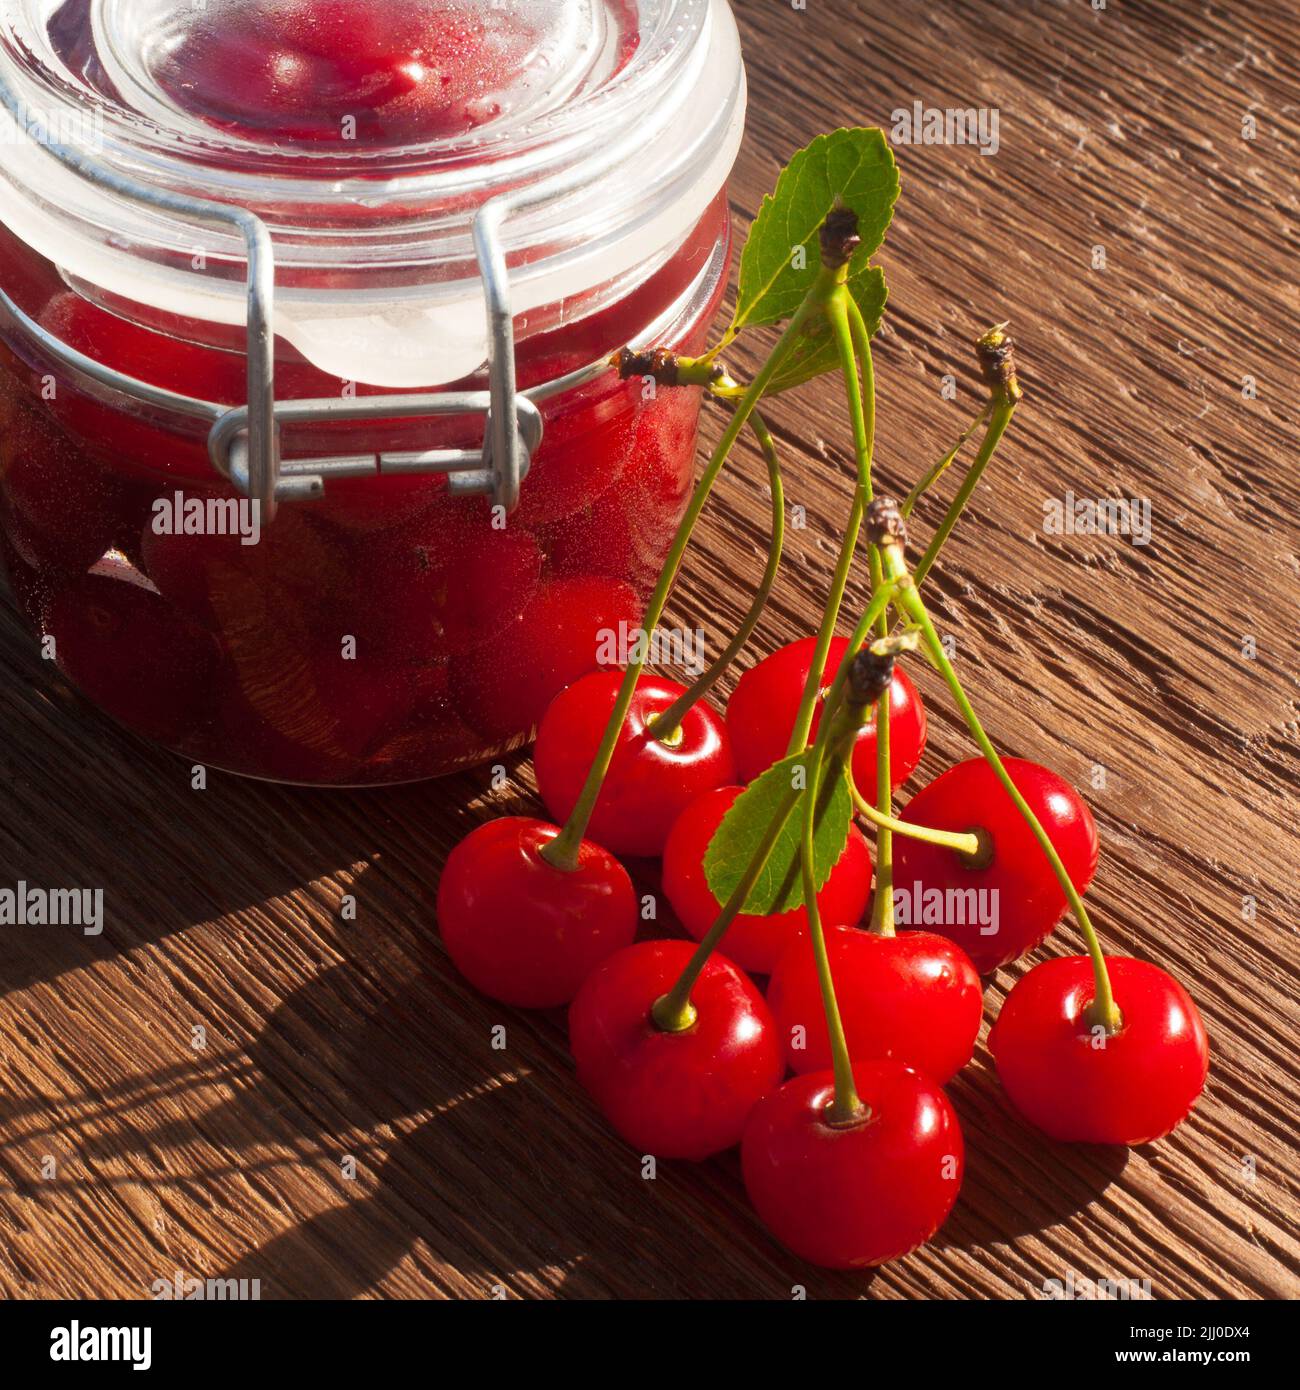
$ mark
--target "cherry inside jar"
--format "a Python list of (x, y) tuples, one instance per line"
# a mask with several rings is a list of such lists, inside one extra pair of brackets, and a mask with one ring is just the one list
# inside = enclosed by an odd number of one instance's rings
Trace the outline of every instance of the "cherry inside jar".
[[(65, 674), (114, 719), (197, 762), (251, 776), (317, 785), (372, 785), (434, 776), (493, 757), (525, 741), (554, 693), (596, 665), (610, 633), (635, 626), (692, 487), (699, 392), (620, 381), (611, 369), (554, 394), (544, 388), (636, 341), (700, 352), (725, 287), (730, 227), (718, 159), (676, 154), (650, 209), (632, 204), (630, 169), (594, 170), (589, 190), (507, 254), (515, 297), (518, 389), (538, 392), (545, 432), (511, 514), (485, 496), (455, 495), (443, 473), (330, 476), (319, 501), (284, 501), (264, 526), (208, 457), (208, 421), (89, 377), (50, 342), (144, 384), (222, 407), (247, 400), (243, 327), (229, 311), (199, 316), (173, 287), (186, 275), (209, 293), (214, 270), (134, 226), (116, 233), (92, 213), (43, 237), (19, 173), (0, 193), (0, 287), (19, 315), (0, 306), (0, 553), (15, 597)], [(237, 188), (276, 237), (277, 304), (287, 290), (291, 318), (276, 322), (277, 400), (484, 388), (486, 381), (460, 289), (470, 284), (464, 234), (475, 209), (530, 162), (541, 167), (593, 104), (593, 120), (641, 122), (653, 86), (637, 65), (686, 42), (707, 48), (705, 69), (667, 62), (679, 85), (720, 70), (733, 74), (721, 125), (737, 131), (744, 90), (730, 17), (720, 0), (573, 0), (570, 5), (242, 0), (163, 20), (101, 0), (67, 0), (42, 27), (51, 72), (183, 134), (189, 146), (170, 186)], [(285, 428), (285, 458), (366, 458), (387, 452), (483, 447), (483, 417), (310, 421)], [(219, 288), (236, 304), (244, 266), (214, 255)], [(412, 330), (402, 326), (425, 282), (432, 305)], [(590, 262), (595, 237), (608, 237), (609, 258)], [(28, 0), (0, 0), (0, 17), (25, 10)], [(318, 293), (337, 319), (313, 319)], [(440, 294), (452, 327), (440, 342)], [(352, 247), (349, 260), (329, 259), (339, 241)], [(643, 175), (653, 188), (653, 143)]]

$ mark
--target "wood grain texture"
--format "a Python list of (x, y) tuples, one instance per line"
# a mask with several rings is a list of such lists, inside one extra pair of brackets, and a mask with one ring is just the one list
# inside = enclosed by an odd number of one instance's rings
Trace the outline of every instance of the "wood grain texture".
[[(0, 611), (0, 882), (104, 885), (109, 923), (103, 937), (8, 928), (0, 947), (0, 1291), (9, 1296), (140, 1296), (173, 1273), (259, 1277), (264, 1297), (483, 1297), (500, 1284), (513, 1296), (783, 1298), (799, 1283), (814, 1297), (1027, 1298), (1064, 1275), (1150, 1279), (1154, 1297), (1293, 1297), (1300, 1291), (1296, 1146), (1298, 903), (1295, 844), (1300, 370), (1296, 359), (1300, 24), (1292, 3), (1018, 3), (739, 0), (752, 85), (749, 133), (732, 188), (739, 231), (789, 153), (826, 127), (887, 121), (899, 105), (997, 107), (999, 153), (940, 146), (899, 149), (904, 195), (885, 250), (891, 302), (878, 350), (880, 477), (900, 491), (947, 446), (979, 399), (969, 342), (992, 321), (1012, 320), (1028, 397), (932, 588), (938, 622), (999, 746), (1049, 764), (1086, 789), (1100, 826), (1104, 858), (1090, 901), (1109, 950), (1157, 959), (1187, 984), (1203, 1008), (1213, 1047), (1210, 1087), (1192, 1122), (1167, 1141), (1128, 1154), (1051, 1145), (1008, 1113), (984, 1049), (950, 1089), (967, 1134), (969, 1169), (960, 1204), (934, 1243), (869, 1277), (819, 1274), (775, 1248), (745, 1205), (734, 1156), (698, 1167), (665, 1165), (650, 1183), (576, 1090), (560, 1017), (517, 1014), (479, 1000), (454, 977), (434, 932), (432, 889), (448, 846), (486, 815), (534, 806), (528, 761), (495, 793), (482, 773), (380, 794), (312, 794), (223, 780), (192, 793), (185, 765), (119, 732), (51, 677), (9, 610)], [(789, 501), (808, 508), (755, 651), (811, 629), (831, 567), (851, 470), (849, 434), (833, 388), (822, 383), (770, 410), (785, 456)], [(719, 635), (738, 618), (760, 570), (767, 503), (761, 463), (745, 451), (711, 507), (668, 619)], [(1065, 492), (1151, 499), (1153, 541), (1042, 534), (1043, 501)], [(932, 734), (918, 784), (969, 752), (932, 672), (920, 670)], [(987, 992), (991, 1018), (1015, 975), (1002, 971)], [(925, 503), (914, 528), (922, 536), (940, 511)], [(357, 896), (357, 920), (340, 920), (342, 895)], [(1079, 949), (1067, 925), (1050, 950)]]

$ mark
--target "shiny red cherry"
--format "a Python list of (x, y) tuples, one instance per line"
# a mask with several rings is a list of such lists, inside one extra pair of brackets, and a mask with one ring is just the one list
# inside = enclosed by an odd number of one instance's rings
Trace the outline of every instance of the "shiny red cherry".
[(964, 1145), (957, 1117), (938, 1084), (895, 1061), (866, 1061), (854, 1064), (855, 1085), (868, 1113), (864, 1120), (842, 1127), (831, 1124), (826, 1114), (835, 1088), (830, 1071), (796, 1077), (756, 1105), (745, 1131), (741, 1153), (744, 1184), (756, 1212), (777, 1239), (799, 1257), (819, 1266), (838, 1269), (864, 1268), (901, 1257), (931, 1238), (947, 1217), (957, 1197), (964, 1169)]
[(1123, 1026), (1112, 1036), (1090, 1026), (1085, 1014), (1096, 993), (1091, 963), (1087, 955), (1045, 960), (1021, 977), (1008, 996), (988, 1038), (1002, 1084), (1013, 1104), (1030, 1122), (1057, 1141), (1137, 1145), (1164, 1137), (1187, 1117), (1204, 1086), (1208, 1069), (1208, 1041), (1199, 1012), (1184, 988), (1166, 972), (1151, 963), (1131, 958), (1107, 957), (1107, 968)]
[[(689, 935), (700, 941), (717, 919), (721, 907), (708, 885), (703, 860), (714, 833), (743, 788), (723, 786), (697, 796), (679, 815), (664, 846), (662, 886), (671, 906)], [(767, 915), (741, 913), (731, 922), (722, 945), (728, 956), (747, 970), (768, 975), (790, 946), (807, 932), (807, 911), (802, 907)], [(851, 826), (845, 849), (817, 898), (823, 926), (857, 926), (870, 900), (873, 876), (870, 853), (866, 840), (856, 826)]]
[(640, 616), (640, 603), (631, 585), (606, 577), (554, 579), (539, 586), (516, 617), (491, 642), (461, 657), (452, 668), (452, 691), (464, 720), (485, 737), (502, 740), (526, 734), (543, 716), (551, 700), (569, 684), (602, 665), (607, 636), (618, 633), (621, 623), (634, 627)]
[(594, 967), (632, 942), (638, 926), (637, 899), (629, 877), (617, 860), (597, 845), (583, 841), (576, 870), (564, 871), (542, 857), (541, 850), (560, 833), (557, 827), (529, 817), (502, 817), (479, 826), (456, 846), (447, 860), (438, 889), (437, 914), (442, 939), (453, 962), (473, 986), (489, 997), (517, 1007), (546, 1008), (567, 1004)]
[[(1045, 939), (1066, 909), (1067, 900), (1037, 840), (989, 765), (980, 757), (955, 765), (913, 797), (902, 814), (910, 823), (963, 832), (980, 829), (987, 837), (987, 849), (976, 867), (956, 851), (899, 835), (894, 836), (894, 889), (899, 925), (932, 928), (962, 945), (982, 974), (1019, 957)], [(1083, 893), (1094, 876), (1100, 848), (1093, 816), (1076, 791), (1060, 777), (1033, 762), (1008, 757), (1004, 762), (1011, 779), (1028, 802), (1053, 843), (1077, 891)]]
[(715, 953), (702, 970), (691, 996), (697, 1017), (692, 1027), (677, 1033), (661, 1030), (650, 1016), (654, 1003), (674, 986), (695, 950), (685, 942), (659, 940), (640, 943), (609, 958), (591, 974), (575, 998), (569, 1014), (570, 1040), (579, 1078), (616, 1131), (642, 1154), (700, 1161), (739, 1142), (752, 1106), (779, 1084), (783, 1066), (769, 1010), (756, 988), (736, 965)]
[[(724, 721), (702, 700), (693, 705), (667, 739), (656, 738), (648, 728), (684, 691), (682, 684), (644, 672), (636, 689), (587, 829), (588, 836), (619, 855), (656, 856), (662, 853), (671, 828), (683, 809), (699, 794), (731, 781), (735, 775)], [(575, 807), (615, 704), (625, 674), (620, 669), (591, 672), (554, 697), (542, 721), (533, 753), (539, 792), (556, 822), (565, 822)]]
[[(851, 1057), (856, 1061), (892, 1059), (912, 1067), (942, 1085), (971, 1060), (982, 1017), (982, 990), (978, 974), (966, 953), (948, 938), (927, 932), (902, 932), (893, 938), (842, 926), (826, 933), (827, 948), (840, 1011)], [(767, 993), (790, 1069), (801, 1074), (831, 1067), (830, 1042), (811, 942), (802, 938), (789, 948), (774, 971)]]
[[(727, 719), (739, 776), (748, 783), (785, 756), (816, 646), (815, 637), (793, 642), (772, 654), (742, 675), (728, 704)], [(895, 669), (890, 691), (890, 732), (891, 780), (897, 788), (912, 774), (923, 755), (927, 734), (927, 720), (920, 694), (901, 667)], [(861, 792), (871, 800), (876, 783), (876, 723), (874, 709), (870, 721), (860, 734), (853, 755), (854, 776)], [(825, 669), (823, 689), (829, 688), (848, 648), (848, 638), (838, 637), (832, 641)], [(818, 701), (809, 738), (815, 737), (823, 705)]]

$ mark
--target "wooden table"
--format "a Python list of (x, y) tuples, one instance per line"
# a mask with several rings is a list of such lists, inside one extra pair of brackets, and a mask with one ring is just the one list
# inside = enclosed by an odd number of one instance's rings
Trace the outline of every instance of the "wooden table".
[[(53, 677), (7, 608), (0, 616), (0, 884), (104, 885), (109, 923), (102, 937), (11, 927), (0, 937), (0, 1290), (7, 1295), (147, 1296), (155, 1279), (223, 1274), (260, 1279), (262, 1296), (785, 1297), (799, 1283), (813, 1296), (1034, 1298), (1053, 1277), (1149, 1278), (1155, 1298), (1297, 1295), (1297, 1207), (1296, 600), (1300, 590), (1296, 253), (1300, 26), (1290, 0), (1207, 7), (1172, 3), (925, 3), (741, 0), (753, 97), (748, 138), (731, 188), (739, 231), (792, 149), (837, 123), (884, 123), (903, 105), (998, 108), (1000, 148), (902, 147), (903, 198), (883, 256), (893, 293), (878, 351), (881, 478), (904, 490), (972, 413), (979, 392), (969, 344), (992, 321), (1011, 319), (1028, 398), (933, 587), (940, 625), (1000, 747), (1047, 763), (1085, 789), (1102, 831), (1103, 863), (1089, 899), (1109, 950), (1157, 959), (1187, 984), (1203, 1009), (1214, 1049), (1209, 1088), (1193, 1120), (1169, 1140), (1131, 1153), (1053, 1146), (1009, 1114), (984, 1050), (951, 1087), (971, 1156), (960, 1204), (931, 1245), (872, 1276), (837, 1277), (806, 1268), (772, 1245), (745, 1204), (734, 1156), (642, 1180), (637, 1157), (612, 1139), (574, 1085), (561, 1016), (519, 1014), (477, 999), (452, 972), (434, 930), (433, 889), (448, 846), (486, 815), (534, 807), (528, 760), (495, 792), (483, 772), (383, 794), (310, 794), (218, 778), (196, 793), (184, 764), (114, 729)], [(822, 383), (770, 411), (786, 458), (789, 500), (808, 509), (756, 648), (809, 631), (830, 571), (851, 470), (848, 430), (833, 387)], [(766, 503), (760, 464), (747, 452), (712, 506), (669, 618), (717, 634), (739, 616), (758, 573)], [(1043, 534), (1044, 499), (1150, 498), (1153, 539)], [(962, 729), (929, 669), (919, 670), (932, 730), (918, 785), (969, 752)], [(1002, 971), (987, 991), (992, 1018), (1016, 972)], [(1066, 925), (1051, 950), (1079, 949)]]

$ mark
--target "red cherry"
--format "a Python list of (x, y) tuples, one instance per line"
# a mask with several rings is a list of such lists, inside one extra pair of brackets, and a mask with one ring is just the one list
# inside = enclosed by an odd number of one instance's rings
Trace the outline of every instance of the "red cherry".
[(638, 922), (637, 900), (628, 874), (611, 854), (587, 840), (581, 844), (578, 867), (571, 872), (557, 868), (542, 857), (541, 850), (559, 834), (558, 827), (527, 817), (502, 817), (476, 828), (451, 851), (439, 884), (437, 910), (440, 931), (451, 960), (474, 987), (495, 1000), (522, 1008), (549, 1008), (568, 1003), (594, 968), (634, 940)]
[[(717, 919), (721, 907), (707, 883), (703, 865), (709, 842), (743, 787), (721, 787), (697, 796), (681, 813), (668, 836), (663, 855), (663, 890), (684, 928), (697, 940), (701, 940)], [(789, 946), (807, 932), (807, 912), (803, 906), (781, 913), (766, 915), (740, 913), (728, 928), (723, 944), (728, 956), (750, 972), (770, 974)], [(867, 842), (856, 826), (851, 826), (846, 848), (816, 899), (823, 925), (855, 926), (860, 920), (870, 898), (873, 874)]]
[[(165, 389), (225, 404), (243, 403), (247, 395), (245, 359), (238, 354), (192, 343), (174, 335), (143, 327), (91, 303), (71, 290), (51, 299), (40, 317), (42, 327), (73, 348), (106, 365)], [(137, 475), (153, 470), (173, 476), (182, 470), (205, 476), (210, 468), (203, 430), (175, 433), (99, 401), (68, 384), (62, 384), (49, 409), (76, 440), (89, 441), (111, 459), (115, 471)]]
[[(1044, 940), (1066, 909), (1067, 899), (1030, 828), (986, 761), (977, 758), (955, 765), (912, 798), (901, 817), (915, 824), (956, 831), (982, 830), (990, 839), (992, 859), (983, 867), (972, 867), (958, 852), (903, 836), (894, 836), (894, 885), (899, 914), (908, 913), (906, 925), (931, 927), (961, 944), (982, 974), (1019, 957)], [(1060, 777), (1033, 762), (1007, 757), (1004, 766), (1051, 839), (1077, 891), (1083, 893), (1094, 876), (1100, 848), (1093, 816), (1076, 791)], [(985, 921), (980, 920), (979, 903), (986, 904)]]
[[(587, 829), (590, 837), (619, 855), (658, 856), (679, 813), (697, 794), (732, 780), (734, 773), (726, 728), (719, 716), (701, 700), (683, 717), (673, 741), (665, 742), (651, 736), (647, 727), (683, 693), (684, 686), (652, 674), (642, 674)], [(539, 791), (555, 821), (564, 822), (574, 809), (621, 688), (624, 672), (614, 669), (590, 673), (554, 697), (542, 721), (533, 754)]]
[[(805, 638), (781, 648), (742, 675), (728, 704), (727, 717), (739, 776), (748, 783), (785, 756), (816, 646), (816, 638)], [(895, 670), (890, 691), (890, 732), (891, 778), (894, 787), (900, 786), (916, 768), (924, 751), (927, 735), (927, 719), (919, 692), (901, 667)], [(853, 774), (862, 793), (872, 799), (876, 781), (876, 724), (875, 711), (859, 736), (853, 754)], [(833, 638), (824, 673), (824, 689), (830, 686), (848, 648), (848, 638)], [(815, 737), (820, 721), (822, 701), (818, 701), (809, 738)]]
[(860, 1269), (901, 1257), (931, 1238), (947, 1217), (959, 1192), (964, 1166), (964, 1145), (957, 1117), (938, 1084), (895, 1061), (866, 1061), (854, 1064), (855, 1086), (870, 1115), (863, 1122), (843, 1127), (830, 1124), (825, 1113), (835, 1090), (830, 1071), (794, 1078), (755, 1106), (745, 1131), (741, 1153), (743, 1180), (756, 1212), (777, 1239), (800, 1257), (825, 1268)]
[[(982, 1017), (982, 992), (979, 977), (966, 953), (948, 938), (925, 932), (904, 932), (891, 938), (841, 926), (826, 933), (827, 949), (849, 1051), (855, 1061), (892, 1059), (912, 1067), (942, 1085), (971, 1060)], [(831, 1067), (831, 1052), (812, 944), (803, 938), (789, 948), (774, 971), (767, 993), (790, 1069), (801, 1074)]]
[(1208, 1070), (1208, 1041), (1197, 1007), (1179, 982), (1151, 963), (1131, 958), (1107, 957), (1107, 968), (1123, 1026), (1111, 1037), (1093, 1030), (1084, 1016), (1096, 993), (1091, 963), (1086, 955), (1046, 960), (1024, 974), (1009, 994), (988, 1039), (1002, 1084), (1015, 1107), (1033, 1124), (1055, 1140), (1136, 1146), (1164, 1137), (1187, 1117), (1203, 1088)]
[(57, 664), (72, 682), (119, 723), (163, 744), (174, 745), (210, 718), (218, 656), (215, 640), (161, 597), (128, 563), (106, 559), (85, 575), (56, 592), (45, 609), (44, 633), (54, 639)]
[(641, 608), (632, 586), (609, 578), (594, 578), (555, 580), (541, 584), (518, 617), (492, 642), (466, 655), (453, 669), (453, 692), (466, 721), (486, 738), (503, 740), (522, 737), (542, 718), (551, 700), (564, 688), (601, 664), (602, 637), (624, 623), (635, 627)]
[[(303, 602), (289, 589), (270, 581), (255, 562), (226, 566), (208, 590), (222, 652), (238, 692), (229, 726), (233, 733), (249, 721), (243, 716), (244, 706), (273, 733), (272, 746), (279, 748), (286, 743), (302, 750), (305, 767), (317, 762), (340, 769), (354, 761), (348, 751), (358, 740), (344, 738), (341, 718), (348, 695), (345, 675), (336, 689), (330, 684), (331, 666), (341, 664), (341, 646), (336, 642), (330, 648), (311, 632)], [(243, 755), (243, 743), (232, 743), (236, 756)], [(277, 755), (276, 764), (283, 766), (287, 760)]]
[(759, 992), (737, 966), (715, 953), (706, 964), (690, 997), (698, 1015), (693, 1026), (678, 1034), (661, 1030), (650, 1017), (653, 1004), (673, 987), (694, 952), (687, 942), (658, 940), (636, 944), (605, 961), (584, 983), (569, 1012), (570, 1040), (579, 1078), (617, 1132), (643, 1154), (700, 1161), (738, 1143), (753, 1105), (779, 1084), (783, 1067), (769, 1012)]
[[(327, 612), (333, 616), (341, 603), (355, 592), (357, 575), (339, 554), (330, 536), (302, 506), (283, 506), (273, 524), (261, 527), (256, 544), (245, 545), (240, 534), (156, 532), (157, 515), (152, 512), (139, 541), (143, 568), (162, 594), (204, 625), (215, 626), (241, 599), (250, 580), (301, 612), (301, 620)], [(206, 501), (211, 494), (195, 487), (181, 489), (184, 499)], [(158, 496), (168, 504), (167, 518), (173, 517), (175, 492), (169, 489)]]
[(481, 761), (478, 738), (463, 721), (450, 696), (450, 673), (446, 662), (426, 663), (412, 661), (399, 673), (405, 686), (413, 692), (415, 704), (404, 729), (371, 756), (367, 774), (377, 783), (410, 781), (441, 775)]
[(443, 508), (356, 545), (355, 582), (351, 597), (344, 602), (333, 626), (364, 638), (373, 652), (384, 660), (441, 660), (492, 642), (522, 613), (539, 587), (543, 558), (536, 538), (523, 528), (494, 529), (485, 518)]
[(345, 659), (339, 646), (317, 650), (311, 660), (311, 694), (325, 713), (333, 719), (337, 743), (351, 756), (364, 761), (403, 730), (415, 705), (415, 689), (396, 672), (365, 656), (365, 645), (362, 641), (355, 657)]
[(0, 429), (0, 522), (13, 548), (25, 562), (40, 573), (63, 577), (82, 574), (109, 550), (121, 546), (140, 525), (123, 522), (126, 488), (63, 431), (46, 408), (24, 402), (14, 406)]
[[(423, 521), (428, 533), (436, 533), (436, 527), (455, 515), (444, 477), (415, 474), (389, 474), (330, 479), (324, 499), (313, 507), (333, 527), (369, 549), (367, 553), (372, 559), (377, 551), (382, 554), (387, 546), (389, 529)], [(364, 440), (341, 435), (337, 441), (323, 436), (322, 454), (333, 454), (346, 444), (356, 442), (358, 453), (375, 450), (378, 440), (373, 436)], [(410, 436), (393, 439), (393, 449), (411, 448)], [(331, 394), (326, 389), (315, 394)]]
[[(575, 517), (611, 489), (624, 489), (624, 475), (631, 465), (636, 437), (635, 422), (644, 407), (640, 404), (641, 380), (622, 382), (612, 373), (585, 387), (578, 398), (552, 403), (546, 410), (543, 442), (531, 464), (528, 478), (521, 492), (517, 520), (530, 527), (562, 525), (568, 517)], [(621, 490), (620, 502), (626, 505), (631, 499)], [(601, 468), (592, 469), (591, 460), (601, 459)], [(659, 545), (666, 549), (668, 536), (660, 536)]]

